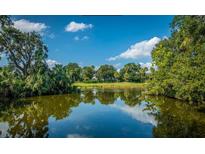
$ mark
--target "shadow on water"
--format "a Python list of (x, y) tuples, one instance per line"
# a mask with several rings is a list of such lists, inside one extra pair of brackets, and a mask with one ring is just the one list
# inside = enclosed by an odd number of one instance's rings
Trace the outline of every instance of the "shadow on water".
[(153, 97), (143, 96), (142, 91), (134, 89), (120, 90), (105, 90), (91, 89), (89, 90), (85, 90), (80, 93), (69, 94), (65, 95), (59, 95), (35, 97), (16, 101), (11, 101), (5, 100), (0, 102), (0, 137), (205, 137), (205, 120), (204, 107), (189, 105), (188, 104), (177, 100), (164, 97)]

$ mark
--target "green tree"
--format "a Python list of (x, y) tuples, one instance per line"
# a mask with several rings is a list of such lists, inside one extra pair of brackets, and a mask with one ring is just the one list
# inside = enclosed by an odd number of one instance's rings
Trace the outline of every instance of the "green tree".
[(114, 76), (116, 81), (120, 81), (121, 80), (120, 73), (116, 71), (115, 70)]
[(58, 64), (59, 65), (55, 65), (55, 66), (51, 71), (51, 79), (52, 89), (50, 89), (54, 92), (52, 93), (67, 93), (69, 91), (72, 81), (66, 74), (66, 70), (64, 66), (63, 68), (63, 66)]
[(107, 64), (105, 65), (101, 65), (99, 69), (97, 70), (96, 75), (97, 79), (101, 82), (112, 82), (116, 80), (114, 75), (116, 71), (116, 69), (111, 65), (107, 65)]
[(65, 66), (67, 77), (70, 78), (71, 81), (73, 82), (80, 81), (81, 80), (81, 76), (82, 70), (80, 66), (76, 63), (69, 63), (69, 64)]
[(157, 66), (157, 70), (152, 70), (148, 87), (151, 94), (163, 95), (180, 99), (187, 100), (193, 102), (203, 102), (205, 99), (205, 74), (203, 70), (205, 70), (205, 64), (204, 60), (205, 54), (205, 16), (176, 16), (173, 20), (171, 25), (172, 31), (171, 37), (167, 39), (162, 40), (156, 47), (152, 52), (152, 56), (153, 64)]
[(139, 71), (140, 81), (140, 82), (144, 82), (148, 79), (148, 75), (147, 71), (148, 73), (148, 68), (146, 67), (141, 67)]
[(0, 95), (7, 97), (21, 97), (39, 95), (61, 93), (67, 93), (70, 89), (72, 82), (67, 74), (66, 70), (63, 66), (59, 65), (50, 70), (46, 64), (47, 52), (47, 47), (43, 42), (41, 37), (39, 33), (33, 32), (26, 33), (20, 31), (14, 27), (12, 22), (9, 16), (0, 16), (0, 54), (6, 54), (6, 57), (8, 57), (8, 66), (0, 68)]
[(83, 67), (82, 72), (82, 77), (83, 81), (89, 81), (93, 79), (95, 72), (95, 68), (92, 64), (92, 66), (87, 66)]
[(0, 28), (1, 31), (2, 27), (10, 26), (13, 25), (13, 24), (9, 16), (5, 15), (1, 15), (0, 18), (0, 26), (1, 30)]
[(45, 60), (47, 57), (47, 48), (43, 43), (39, 34), (34, 32), (29, 33), (25, 33), (18, 30), (11, 25), (9, 26), (3, 26), (1, 27), (0, 36), (0, 46), (1, 52), (3, 52), (7, 55), (9, 64), (15, 71), (17, 73), (23, 77), (25, 78), (36, 70), (38, 70), (42, 65), (46, 63)]
[(140, 65), (141, 64), (129, 63), (125, 65), (124, 66), (120, 71), (120, 75), (124, 81), (131, 82), (140, 82), (140, 77), (139, 72), (141, 68)]
[(0, 96), (7, 97), (16, 97), (20, 95), (18, 94), (22, 94), (24, 89), (23, 88), (25, 85), (25, 83), (16, 75), (14, 71), (13, 71), (7, 66), (8, 67), (3, 67), (1, 68), (0, 66)]

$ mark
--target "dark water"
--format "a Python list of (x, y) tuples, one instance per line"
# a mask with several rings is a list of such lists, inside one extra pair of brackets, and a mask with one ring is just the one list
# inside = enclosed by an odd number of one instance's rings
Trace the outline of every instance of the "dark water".
[(61, 95), (36, 97), (13, 102), (0, 102), (0, 137), (127, 137), (131, 138), (164, 137), (205, 137), (205, 107), (201, 106), (195, 106), (182, 102), (176, 100), (163, 97), (153, 97), (143, 96), (140, 90), (129, 89), (131, 90), (85, 90), (80, 93)]

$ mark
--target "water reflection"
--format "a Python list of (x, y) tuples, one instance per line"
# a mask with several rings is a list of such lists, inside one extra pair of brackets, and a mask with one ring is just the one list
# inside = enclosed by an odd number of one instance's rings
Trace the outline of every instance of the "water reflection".
[(145, 123), (152, 124), (153, 126), (157, 126), (157, 121), (155, 120), (155, 116), (152, 115), (152, 113), (151, 115), (149, 111), (145, 110), (146, 108), (146, 103), (142, 103), (144, 104), (138, 104), (133, 107), (128, 106), (130, 105), (119, 106), (115, 104), (115, 105), (112, 106), (116, 108), (117, 108), (130, 115), (130, 116), (138, 121)]
[(194, 106), (188, 105), (182, 102), (162, 97), (157, 98), (159, 99), (153, 98), (151, 98), (147, 99), (151, 107), (148, 108), (148, 110), (155, 110), (157, 109), (153, 109), (153, 103), (151, 102), (156, 102), (155, 104), (160, 110), (161, 111), (156, 114), (155, 113), (155, 118), (158, 122), (157, 127), (153, 127), (153, 133), (154, 137), (181, 137), (185, 138), (196, 137), (205, 137), (205, 116), (204, 112), (199, 112), (198, 109), (200, 109), (204, 106)]
[(154, 97), (142, 96), (141, 91), (136, 89), (118, 90), (93, 90), (85, 90), (79, 93), (64, 95), (60, 95), (36, 97), (11, 102), (5, 101), (0, 102), (0, 137), (205, 137), (205, 115), (203, 110), (197, 106), (191, 106), (179, 101), (162, 97)]

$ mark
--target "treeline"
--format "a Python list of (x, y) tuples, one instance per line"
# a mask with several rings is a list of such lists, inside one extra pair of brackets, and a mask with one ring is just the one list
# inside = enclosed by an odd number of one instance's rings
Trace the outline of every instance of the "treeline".
[(69, 75), (71, 78), (72, 82), (85, 82), (89, 83), (100, 82), (124, 82), (122, 81), (131, 82), (143, 82), (148, 78), (148, 74), (147, 73), (148, 69), (147, 67), (143, 67), (139, 64), (131, 63), (124, 65), (124, 67), (119, 70), (116, 70), (116, 68), (114, 66), (106, 64), (104, 65), (102, 65), (98, 68), (93, 67), (95, 66), (89, 66), (81, 67), (76, 63), (71, 63), (67, 65), (66, 64), (65, 68), (69, 74)]
[(168, 38), (161, 41), (152, 52), (152, 59), (153, 63), (157, 66), (156, 70), (152, 69), (148, 89), (149, 93), (154, 94), (167, 96), (190, 101), (193, 102), (205, 102), (205, 16), (175, 16), (171, 24), (171, 36)]
[(115, 82), (119, 81), (138, 82), (144, 82), (147, 77), (146, 72), (148, 68), (143, 68), (138, 64), (130, 63), (124, 66), (119, 72), (111, 65), (102, 65), (97, 69), (93, 66), (80, 67), (77, 63), (70, 63), (66, 66), (60, 65), (56, 65), (51, 69), (46, 62), (48, 50), (46, 46), (43, 42), (41, 37), (39, 33), (33, 32), (22, 32), (14, 27), (12, 21), (9, 16), (0, 16), (0, 57), (2, 54), (6, 55), (8, 61), (8, 65), (0, 68), (0, 96), (7, 97), (24, 97), (38, 95), (54, 94), (67, 93), (72, 90), (72, 83), (77, 81), (90, 82)]

